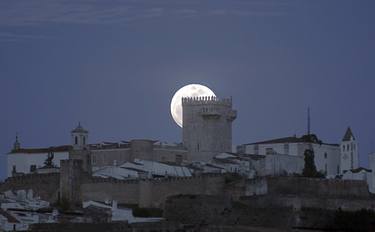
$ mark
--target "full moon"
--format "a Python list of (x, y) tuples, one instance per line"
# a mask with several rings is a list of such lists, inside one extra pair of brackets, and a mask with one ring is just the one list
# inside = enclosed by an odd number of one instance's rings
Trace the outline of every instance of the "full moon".
[(175, 122), (181, 127), (183, 127), (182, 116), (182, 98), (187, 97), (195, 97), (212, 96), (216, 97), (216, 96), (212, 90), (207, 87), (203, 85), (197, 84), (189, 84), (179, 89), (174, 95), (171, 101), (171, 114)]

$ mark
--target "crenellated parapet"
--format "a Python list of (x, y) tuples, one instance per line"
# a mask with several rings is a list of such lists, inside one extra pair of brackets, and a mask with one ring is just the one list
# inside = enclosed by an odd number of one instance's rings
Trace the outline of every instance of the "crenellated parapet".
[(231, 107), (232, 105), (232, 98), (226, 98), (220, 99), (214, 96), (204, 96), (200, 97), (186, 97), (182, 98), (182, 105), (210, 105), (208, 104), (215, 105), (222, 105)]

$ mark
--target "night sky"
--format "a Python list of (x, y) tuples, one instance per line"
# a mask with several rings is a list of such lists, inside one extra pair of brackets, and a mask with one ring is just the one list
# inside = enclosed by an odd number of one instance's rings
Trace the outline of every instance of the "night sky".
[[(197, 83), (207, 85), (220, 97), (233, 97), (234, 106), (238, 111), (238, 117), (233, 126), (233, 141), (235, 145), (286, 136), (300, 135), (306, 132), (306, 107), (311, 106), (312, 129), (324, 142), (339, 143), (347, 127), (351, 126), (359, 142), (361, 165), (367, 166), (367, 155), (375, 150), (375, 107), (374, 103), (375, 75), (375, 1), (371, 0), (294, 0), (185, 0), (110, 0), (106, 1), (92, 0), (58, 1), (26, 0), (0, 0), (0, 152), (4, 154), (10, 151), (17, 131), (23, 147), (37, 147), (70, 144), (70, 132), (80, 121), (90, 132), (90, 142), (130, 140), (136, 138), (148, 138), (171, 142), (180, 142), (182, 132), (170, 116), (170, 101), (175, 91), (186, 84)], [(1, 176), (5, 173), (5, 155), (1, 155)]]

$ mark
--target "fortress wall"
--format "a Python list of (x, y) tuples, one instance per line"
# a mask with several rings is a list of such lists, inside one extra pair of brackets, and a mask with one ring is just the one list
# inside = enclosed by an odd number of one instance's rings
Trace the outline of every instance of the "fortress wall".
[(88, 182), (81, 184), (81, 196), (82, 200), (93, 200), (97, 201), (114, 200), (121, 204), (139, 204), (140, 207), (149, 208), (162, 208), (167, 197), (172, 195), (189, 194), (223, 195), (225, 180), (224, 175), (211, 175), (196, 177), (184, 177), (163, 179), (141, 180), (124, 180), (124, 181), (112, 179), (97, 178), (93, 178)]
[(245, 204), (249, 207), (260, 208), (291, 208), (298, 211), (305, 209), (319, 209), (330, 210), (334, 211), (340, 209), (347, 211), (355, 211), (363, 209), (375, 210), (375, 203), (374, 199), (370, 198), (366, 199), (358, 199), (336, 198), (314, 197), (287, 196), (277, 196), (265, 195), (261, 196), (242, 197), (240, 201)]
[(44, 200), (48, 201), (52, 203), (57, 201), (58, 196), (60, 173), (53, 173), (49, 174), (29, 174), (21, 176), (7, 178), (4, 183), (0, 183), (0, 193), (9, 190), (24, 190), (33, 189), (34, 195), (39, 196)]
[(353, 180), (320, 179), (297, 177), (268, 177), (267, 182), (268, 194), (279, 195), (288, 195), (309, 196), (320, 197), (343, 198), (369, 198), (370, 196), (368, 189), (367, 183), (365, 181)]
[(207, 195), (223, 195), (224, 191), (225, 181), (225, 177), (222, 175), (211, 175), (207, 176), (165, 179), (150, 181), (145, 181), (141, 183), (140, 188), (140, 207), (148, 207), (163, 208), (164, 203), (167, 197), (175, 195), (184, 194), (193, 194), (198, 195), (202, 194)]
[(114, 180), (102, 181), (97, 181), (93, 181), (86, 183), (81, 184), (81, 197), (83, 201), (92, 200), (102, 202), (106, 200), (116, 200), (120, 204), (139, 204), (139, 181), (118, 181)]

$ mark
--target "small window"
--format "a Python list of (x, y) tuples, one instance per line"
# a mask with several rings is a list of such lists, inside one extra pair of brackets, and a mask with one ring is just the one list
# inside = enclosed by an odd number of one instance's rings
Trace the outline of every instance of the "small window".
[(327, 153), (324, 153), (324, 158), (327, 159)]
[(284, 144), (284, 153), (287, 155), (289, 155), (289, 144)]
[(79, 144), (78, 143), (78, 138), (79, 137), (75, 136), (75, 145)]
[(254, 146), (254, 152), (257, 156), (259, 153), (259, 145), (257, 144), (255, 145)]
[(92, 163), (95, 164), (96, 164), (96, 156), (94, 154), (92, 157)]
[(83, 145), (86, 145), (86, 137), (83, 137)]
[(273, 148), (266, 148), (266, 155), (273, 155), (274, 153), (274, 152)]

